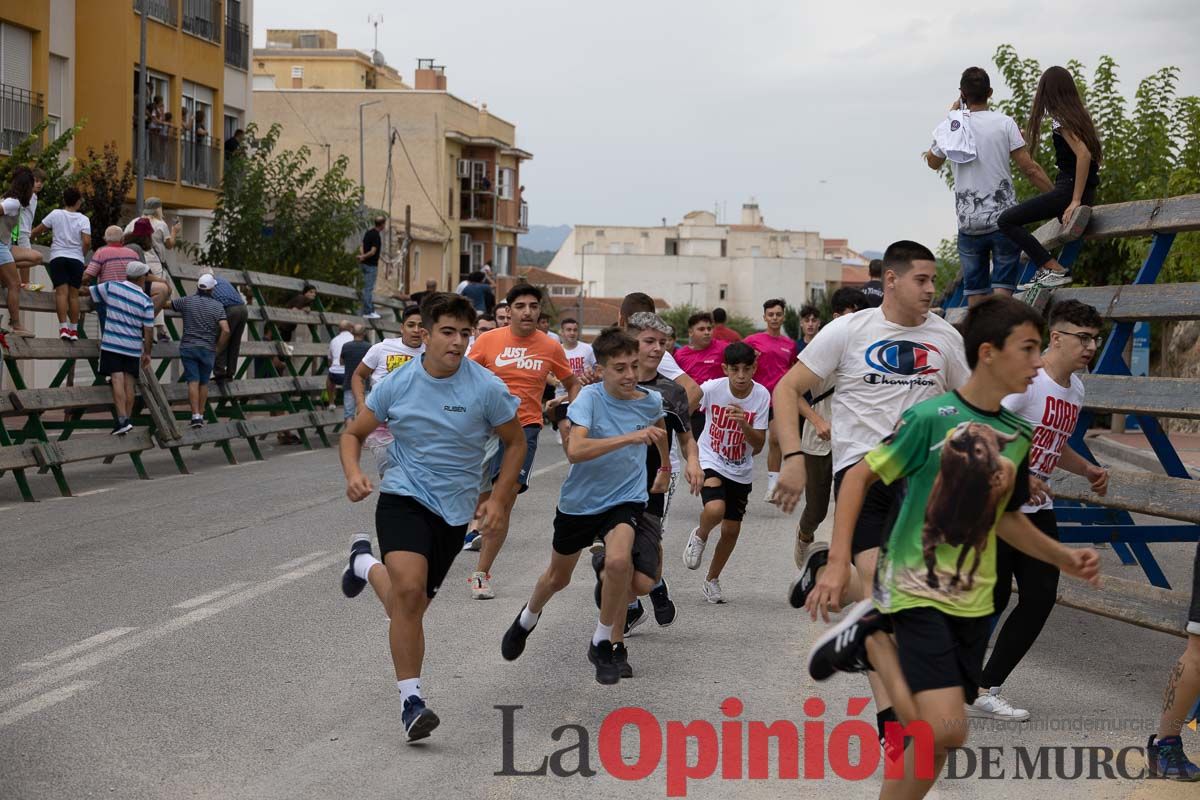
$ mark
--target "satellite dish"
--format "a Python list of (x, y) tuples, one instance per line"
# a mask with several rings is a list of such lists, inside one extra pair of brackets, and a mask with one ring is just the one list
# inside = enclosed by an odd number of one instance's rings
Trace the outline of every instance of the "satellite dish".
[(372, 63), (376, 66), (386, 66), (386, 61), (382, 52), (378, 50), (374, 50), (372, 54)]

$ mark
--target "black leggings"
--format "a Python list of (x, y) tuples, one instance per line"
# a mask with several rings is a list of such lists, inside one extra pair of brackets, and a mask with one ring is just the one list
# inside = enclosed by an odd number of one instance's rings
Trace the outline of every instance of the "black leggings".
[[(983, 670), (982, 688), (1001, 687), (1012, 671), (1027, 653), (1040, 633), (1055, 604), (1060, 573), (1057, 568), (1023, 553), (997, 537), (996, 574), (997, 579), (993, 596), (996, 615), (1002, 614), (1011, 596), (1012, 581), (1015, 576), (1018, 587), (1018, 603), (1004, 623), (996, 637), (993, 651)], [(1052, 509), (1043, 509), (1026, 516), (1040, 531), (1058, 541), (1056, 518)]]
[[(1024, 251), (1039, 269), (1052, 259), (1051, 254), (1044, 248), (1031, 231), (1027, 230), (1024, 226), (1031, 223), (1059, 218), (1073, 200), (1074, 180), (1060, 175), (1052, 190), (1010, 208), (1001, 213), (997, 221), (999, 230)], [(1094, 183), (1086, 187), (1081, 201), (1083, 205), (1090, 205), (1094, 198), (1096, 187)]]

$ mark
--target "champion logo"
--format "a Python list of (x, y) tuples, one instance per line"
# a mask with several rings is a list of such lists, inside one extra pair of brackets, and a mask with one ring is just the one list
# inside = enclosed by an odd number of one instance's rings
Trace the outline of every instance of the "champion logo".
[(864, 357), (868, 366), (875, 370), (895, 375), (911, 376), (916, 375), (928, 375), (940, 372), (940, 367), (931, 364), (931, 354), (941, 358), (940, 350), (931, 343), (885, 339), (874, 343), (867, 348)]

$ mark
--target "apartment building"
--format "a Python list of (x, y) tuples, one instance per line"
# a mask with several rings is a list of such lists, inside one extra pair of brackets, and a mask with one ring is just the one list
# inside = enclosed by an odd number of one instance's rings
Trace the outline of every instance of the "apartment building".
[(255, 48), (253, 52), (255, 86), (265, 88), (320, 89), (324, 88), (403, 89), (410, 88), (396, 70), (387, 64), (378, 49), (369, 54), (355, 49), (339, 49), (337, 33), (325, 30), (268, 29), (265, 48)]
[(767, 226), (756, 202), (743, 205), (740, 224), (719, 224), (711, 211), (688, 212), (679, 224), (648, 227), (576, 225), (547, 268), (554, 273), (579, 279), (589, 297), (621, 297), (630, 292), (643, 291), (661, 298), (672, 306), (687, 304), (705, 308), (719, 307), (757, 319), (762, 315), (761, 303), (768, 298), (782, 297), (795, 306), (817, 298), (841, 285), (842, 262), (826, 253), (823, 240), (818, 232), (778, 229)]
[[(244, 125), (251, 110), (250, 45), (253, 0), (25, 0), (0, 4), (0, 156), (48, 116), (51, 136), (80, 121), (86, 122), (73, 143), (75, 155), (115, 141), (119, 154), (136, 165), (135, 138), (140, 124), (148, 136), (145, 194), (159, 196), (169, 209), (213, 209), (222, 172), (223, 142)], [(140, 70), (140, 10), (144, 7), (147, 18), (147, 56), (145, 77)], [(144, 79), (148, 108), (137, 107), (137, 88)]]
[[(432, 278), (444, 289), (452, 289), (463, 276), (490, 263), (496, 275), (511, 275), (517, 263), (517, 235), (528, 232), (528, 208), (522, 197), (520, 166), (533, 155), (517, 146), (516, 125), (491, 113), (485, 104), (472, 104), (448, 92), (445, 68), (429, 59), (419, 59), (411, 88), (364, 88), (358, 71), (321, 71), (322, 88), (313, 88), (315, 57), (305, 62), (315, 48), (304, 46), (294, 66), (302, 67), (303, 86), (295, 88), (275, 76), (294, 74), (284, 48), (274, 50), (276, 72), (270, 72), (255, 49), (254, 120), (261, 129), (279, 122), (282, 130), (280, 147), (293, 150), (305, 145), (316, 154), (315, 162), (347, 156), (350, 177), (362, 177), (368, 207), (392, 211), (393, 240), (385, 244), (385, 253), (399, 253), (405, 205), (411, 207), (412, 228), (407, 275), (398, 262), (380, 269), (379, 289), (420, 289)], [(336, 39), (305, 40), (305, 44), (336, 44)]]

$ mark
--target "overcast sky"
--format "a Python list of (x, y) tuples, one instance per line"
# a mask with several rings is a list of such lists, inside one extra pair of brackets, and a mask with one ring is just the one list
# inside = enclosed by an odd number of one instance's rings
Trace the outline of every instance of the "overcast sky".
[(379, 0), (256, 0), (254, 45), (264, 46), (266, 28), (327, 28), (338, 32), (340, 46), (370, 50), (373, 38), (367, 15), (382, 12), (378, 49), (411, 83), (416, 57), (432, 57), (445, 66), (450, 91), (465, 100), (487, 102), (490, 111), (516, 124), (519, 145), (535, 154), (522, 173), (534, 224), (650, 225), (676, 221), (690, 209), (727, 208), (726, 221), (737, 222), (742, 202), (755, 196), (768, 224), (847, 238), (856, 249), (881, 249), (896, 238), (914, 238), (932, 246), (955, 231), (952, 194), (919, 159), (968, 65), (985, 66), (1000, 98), (1007, 94), (991, 59), (998, 44), (1012, 43), (1023, 58), (1036, 58), (1043, 67), (1077, 58), (1091, 70), (1102, 53), (1114, 57), (1128, 97), (1140, 79), (1168, 63), (1182, 68), (1181, 91), (1200, 95), (1200, 4), (1191, 0), (1059, 0), (1053, 2), (922, 3), (868, 0), (816, 4), (791, 0), (648, 0), (599, 3), (540, 0), (395, 4)]

